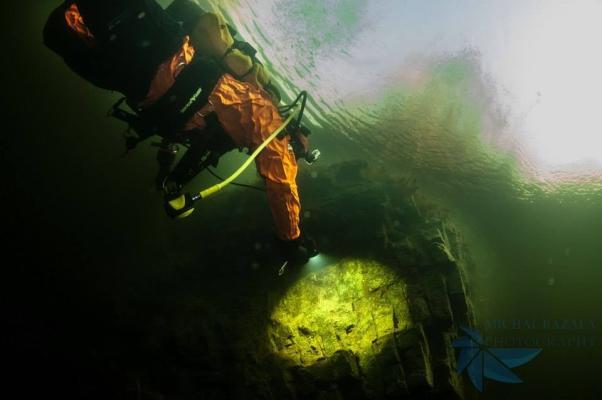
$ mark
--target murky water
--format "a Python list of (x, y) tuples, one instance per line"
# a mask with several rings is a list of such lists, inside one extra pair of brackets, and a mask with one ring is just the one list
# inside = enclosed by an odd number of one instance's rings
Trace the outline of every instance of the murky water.
[[(565, 319), (598, 321), (594, 331), (574, 331), (571, 335), (595, 337), (596, 345), (548, 345), (539, 362), (526, 372), (525, 383), (510, 394), (500, 387), (499, 397), (526, 398), (544, 387), (556, 396), (591, 397), (596, 384), (593, 376), (602, 369), (602, 295), (598, 287), (602, 279), (602, 258), (598, 250), (602, 233), (602, 125), (594, 96), (602, 91), (602, 80), (594, 69), (602, 65), (602, 58), (593, 45), (600, 32), (593, 15), (602, 16), (602, 3), (593, 1), (563, 2), (520, 1), (452, 2), (331, 0), (322, 2), (283, 0), (221, 2), (219, 7), (245, 38), (255, 44), (290, 96), (303, 87), (312, 93), (310, 113), (318, 144), (323, 136), (329, 139), (323, 150), (326, 155), (359, 147), (370, 162), (382, 164), (389, 173), (407, 175), (453, 212), (474, 253), (476, 304), (484, 324), (494, 319), (519, 320)], [(525, 333), (525, 328), (500, 334), (552, 336), (558, 333), (539, 329)]]
[[(520, 372), (526, 383), (511, 388), (496, 385), (486, 398), (527, 398), (546, 392), (552, 398), (594, 398), (602, 392), (597, 376), (602, 369), (602, 256), (599, 250), (602, 236), (602, 119), (598, 119), (602, 61), (597, 44), (602, 4), (598, 1), (404, 1), (330, 0), (319, 2), (304, 0), (234, 0), (217, 2), (214, 7), (224, 13), (245, 39), (255, 45), (290, 99), (301, 88), (311, 93), (308, 116), (326, 162), (360, 156), (383, 167), (384, 173), (405, 175), (452, 213), (474, 256), (473, 286), (475, 303), (484, 325), (491, 320), (595, 320), (599, 326), (591, 332), (560, 332), (569, 336), (595, 336), (595, 346), (555, 345), (544, 349), (540, 358)], [(121, 151), (120, 125), (101, 118), (115, 97), (84, 84), (41, 46), (39, 30), (55, 2), (47, 1), (21, 6), (29, 16), (17, 32), (34, 32), (8, 44), (15, 64), (8, 77), (21, 82), (16, 101), (38, 111), (35, 118), (21, 119), (20, 135), (3, 138), (3, 150), (15, 165), (15, 192), (44, 193), (46, 197), (26, 196), (37, 224), (66, 237), (73, 235), (64, 221), (88, 234), (76, 241), (84, 251), (97, 242), (107, 246), (107, 269), (96, 278), (107, 285), (121, 273), (109, 261), (138, 262), (141, 256), (132, 249), (149, 247), (141, 271), (184, 260), (158, 237), (176, 237), (177, 228), (156, 217), (158, 204), (137, 194), (151, 192), (154, 168), (151, 150), (145, 148), (126, 159), (117, 158)], [(75, 210), (64, 201), (76, 188), (84, 191)], [(524, 329), (502, 334), (551, 336), (550, 331)], [(23, 164), (17, 155), (26, 148), (31, 162)], [(67, 110), (78, 118), (66, 121)], [(20, 79), (15, 78), (20, 70), (29, 72)], [(137, 176), (122, 172), (136, 168)], [(103, 190), (114, 186), (113, 194)], [(53, 135), (33, 134), (48, 131)]]

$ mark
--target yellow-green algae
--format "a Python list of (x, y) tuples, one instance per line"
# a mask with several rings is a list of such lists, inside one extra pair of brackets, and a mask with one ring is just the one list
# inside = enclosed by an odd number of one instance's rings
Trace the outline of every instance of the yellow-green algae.
[(381, 339), (385, 339), (395, 332), (406, 329), (410, 324), (409, 314), (405, 283), (387, 267), (373, 261), (355, 260), (344, 260), (306, 275), (293, 285), (272, 312), (270, 325), (268, 332), (273, 349), (279, 356), (297, 365), (308, 366), (319, 360), (332, 356), (337, 350), (350, 350), (360, 358), (360, 364), (364, 364), (381, 350)]

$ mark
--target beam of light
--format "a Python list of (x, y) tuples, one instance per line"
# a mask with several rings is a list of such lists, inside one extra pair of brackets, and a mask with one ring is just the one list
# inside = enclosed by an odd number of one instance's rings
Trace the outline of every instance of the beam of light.
[(331, 258), (324, 254), (320, 253), (310, 259), (305, 265), (304, 267), (311, 271), (319, 270), (333, 263), (334, 259)]
[(317, 256), (305, 268), (317, 268), (304, 274), (288, 289), (272, 311), (268, 328), (268, 335), (273, 350), (277, 355), (298, 365), (310, 366), (342, 350), (350, 350), (357, 356), (362, 367), (367, 367), (388, 341), (393, 339), (393, 334), (411, 326), (411, 321), (406, 291), (406, 283), (386, 266), (373, 261), (360, 259), (330, 260), (324, 256)]

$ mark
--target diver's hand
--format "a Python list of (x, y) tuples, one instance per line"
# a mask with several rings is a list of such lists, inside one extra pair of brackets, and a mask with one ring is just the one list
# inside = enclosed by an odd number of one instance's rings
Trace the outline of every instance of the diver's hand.
[(311, 133), (309, 129), (301, 125), (297, 130), (290, 133), (290, 145), (294, 153), (297, 160), (303, 159), (310, 165), (317, 161), (321, 155), (320, 151), (316, 149), (310, 150), (309, 140), (308, 137)]
[(297, 132), (292, 140), (297, 144), (298, 148), (298, 158), (304, 158), (307, 154), (309, 151), (309, 140), (307, 136), (300, 132)]
[(173, 144), (163, 145), (165, 144), (156, 144), (159, 148), (156, 158), (159, 166), (159, 170), (155, 179), (156, 189), (163, 192), (165, 186), (165, 182), (169, 176), (172, 167), (175, 161), (178, 151), (177, 145)]
[(183, 186), (177, 182), (167, 177), (163, 181), (161, 187), (162, 192), (166, 199), (172, 199), (178, 197), (181, 193), (182, 188)]

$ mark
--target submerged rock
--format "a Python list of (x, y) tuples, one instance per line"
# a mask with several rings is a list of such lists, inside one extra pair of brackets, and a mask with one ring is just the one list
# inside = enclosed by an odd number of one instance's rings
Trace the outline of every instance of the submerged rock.
[[(461, 239), (446, 219), (444, 212), (426, 199), (413, 182), (376, 171), (364, 162), (351, 162), (312, 170), (315, 174), (302, 173), (299, 178), (305, 217), (303, 229), (316, 238), (322, 254), (302, 268), (289, 268), (283, 276), (278, 276), (279, 264), (273, 253), (265, 220), (270, 218), (264, 200), (251, 193), (235, 191), (224, 195), (206, 211), (206, 224), (219, 223), (221, 230), (194, 239), (204, 243), (202, 260), (218, 260), (219, 264), (191, 264), (187, 277), (174, 292), (172, 305), (165, 307), (161, 332), (149, 332), (148, 352), (162, 354), (167, 343), (172, 343), (180, 357), (166, 362), (174, 381), (159, 384), (151, 379), (151, 371), (141, 367), (137, 372), (152, 390), (169, 398), (194, 398), (176, 382), (184, 381), (204, 398), (312, 399), (461, 398), (466, 395), (462, 377), (455, 373), (455, 354), (450, 344), (460, 326), (473, 324), (472, 310), (468, 299), (464, 271), (470, 261)], [(245, 229), (241, 228), (237, 219), (227, 219), (225, 210), (240, 208), (245, 218)]]
[[(291, 360), (300, 366), (310, 366), (341, 351), (349, 351), (358, 356), (361, 366), (375, 351), (375, 343), (396, 331), (405, 329), (410, 323), (408, 306), (403, 281), (393, 273), (377, 263), (358, 260), (347, 260), (334, 264), (322, 266), (319, 270), (309, 272), (295, 283), (286, 293), (272, 313), (272, 325), (268, 332), (274, 343), (274, 352), (280, 356)], [(283, 341), (289, 341), (290, 346), (277, 346)]]

